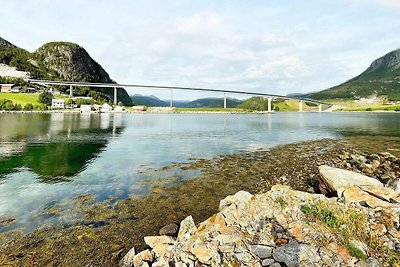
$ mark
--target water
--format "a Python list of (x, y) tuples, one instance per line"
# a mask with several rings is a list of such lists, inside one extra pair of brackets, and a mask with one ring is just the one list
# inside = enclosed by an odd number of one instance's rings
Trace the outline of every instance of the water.
[[(0, 218), (13, 217), (16, 221), (9, 225), (0, 225), (0, 232), (20, 227), (24, 232), (28, 232), (46, 223), (60, 223), (77, 219), (79, 215), (68, 218), (51, 211), (58, 203), (69, 203), (67, 200), (77, 196), (90, 194), (98, 200), (125, 198), (131, 194), (147, 194), (146, 179), (164, 178), (151, 170), (160, 168), (174, 162), (185, 162), (195, 158), (211, 158), (217, 155), (264, 149), (281, 144), (326, 138), (339, 138), (344, 135), (383, 135), (400, 136), (400, 114), (392, 113), (284, 113), (251, 115), (244, 114), (88, 114), (55, 113), (51, 114), (0, 114)], [(174, 173), (173, 168), (167, 176), (179, 176), (183, 179), (196, 173)]]

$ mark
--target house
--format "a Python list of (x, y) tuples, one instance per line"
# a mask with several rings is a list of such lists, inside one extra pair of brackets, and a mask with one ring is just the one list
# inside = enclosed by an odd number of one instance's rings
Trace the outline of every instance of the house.
[(0, 92), (16, 92), (18, 93), (21, 88), (21, 87), (14, 84), (0, 84)]
[(65, 107), (65, 100), (63, 99), (52, 99), (52, 108), (55, 109), (64, 109)]
[(123, 112), (124, 110), (124, 108), (120, 106), (116, 106), (114, 109), (115, 112)]
[(80, 112), (82, 113), (86, 113), (91, 112), (91, 105), (81, 105), (80, 108)]
[(109, 112), (113, 109), (112, 108), (109, 104), (105, 103), (101, 106), (101, 112)]

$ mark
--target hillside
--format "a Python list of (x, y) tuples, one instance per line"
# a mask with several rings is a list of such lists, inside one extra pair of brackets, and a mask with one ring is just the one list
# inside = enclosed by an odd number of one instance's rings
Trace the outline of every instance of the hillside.
[(340, 85), (316, 93), (312, 93), (306, 96), (315, 99), (332, 99), (336, 98), (345, 99), (358, 99), (362, 97), (368, 97), (372, 95), (383, 96), (387, 96), (389, 100), (396, 101), (400, 101), (400, 49), (397, 49), (372, 62), (372, 64), (362, 73), (358, 76)]
[(149, 107), (165, 107), (169, 106), (169, 103), (167, 103), (154, 96), (146, 96), (138, 94), (134, 94), (136, 95), (130, 96), (130, 97), (135, 105), (143, 105)]
[[(9, 66), (15, 67), (20, 71), (24, 71), (29, 72), (31, 78), (88, 82), (114, 83), (105, 70), (94, 60), (90, 56), (86, 50), (77, 44), (65, 42), (52, 42), (44, 45), (32, 53), (17, 47), (0, 37), (0, 62)], [(75, 88), (74, 94), (86, 96), (90, 96), (96, 99), (109, 101), (113, 99), (113, 91), (107, 88), (97, 88), (94, 90), (90, 88)], [(132, 102), (127, 93), (123, 88), (118, 91), (118, 100), (122, 102), (126, 105), (132, 105)], [(66, 91), (69, 89), (61, 87), (60, 91)]]
[[(203, 107), (216, 108), (220, 108), (224, 106), (224, 99), (222, 98), (203, 98), (201, 99), (197, 99), (188, 103), (187, 103), (185, 107), (190, 108), (198, 108)], [(230, 108), (236, 108), (242, 101), (237, 99), (231, 98), (227, 98), (227, 107)]]

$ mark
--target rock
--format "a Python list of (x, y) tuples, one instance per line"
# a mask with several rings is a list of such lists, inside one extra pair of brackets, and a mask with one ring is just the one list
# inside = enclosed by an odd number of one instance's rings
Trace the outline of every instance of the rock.
[(7, 225), (15, 222), (16, 219), (13, 217), (2, 217), (4, 218), (0, 218), (0, 225)]
[(196, 227), (192, 216), (188, 216), (181, 222), (180, 227), (178, 234), (178, 239), (188, 239), (197, 229)]
[(138, 267), (143, 266), (144, 263), (145, 265), (145, 262), (152, 262), (153, 260), (153, 256), (150, 251), (150, 250), (147, 249), (139, 253), (135, 256), (134, 255), (133, 261), (133, 265), (134, 267)]
[(164, 258), (164, 257), (168, 258), (172, 258), (172, 252), (173, 246), (168, 244), (156, 244), (153, 248), (153, 252), (154, 252), (157, 258)]
[(279, 262), (284, 263), (289, 267), (294, 267), (299, 266), (299, 260), (300, 246), (298, 242), (294, 241), (294, 242), (289, 243), (278, 247), (274, 249), (272, 254), (275, 261)]
[(268, 259), (270, 258), (262, 260), (262, 266), (270, 266), (275, 262), (274, 259)]
[(319, 166), (320, 178), (320, 190), (325, 194), (335, 194), (340, 197), (345, 189), (354, 186), (368, 186), (383, 187), (383, 184), (376, 179), (357, 173), (350, 171), (345, 170), (331, 167), (324, 165)]
[(250, 249), (251, 252), (255, 254), (255, 255), (261, 259), (270, 258), (272, 255), (272, 248), (267, 246), (259, 245), (252, 245)]
[(387, 208), (392, 206), (392, 204), (388, 202), (382, 200), (371, 195), (357, 187), (350, 187), (352, 188), (348, 188), (343, 191), (343, 196), (345, 200), (345, 203), (357, 203), (364, 202), (366, 203), (368, 207), (374, 208), (379, 207)]
[(173, 236), (177, 235), (179, 227), (177, 224), (172, 223), (163, 227), (159, 230), (159, 234), (162, 236), (166, 235), (169, 236)]
[(366, 260), (367, 264), (371, 267), (380, 267), (382, 266), (376, 258), (371, 257)]
[(272, 264), (271, 263), (270, 267), (281, 267), (281, 264), (277, 262), (276, 262)]
[(157, 245), (162, 244), (174, 244), (176, 239), (172, 237), (168, 236), (148, 236), (143, 238), (146, 244), (152, 248), (153, 248)]
[(372, 230), (376, 233), (377, 233), (378, 236), (382, 236), (386, 234), (387, 232), (387, 230), (384, 224), (373, 224), (371, 227)]
[(124, 267), (129, 267), (133, 266), (133, 259), (135, 256), (135, 247), (131, 248), (125, 256), (120, 260), (119, 265), (119, 266)]

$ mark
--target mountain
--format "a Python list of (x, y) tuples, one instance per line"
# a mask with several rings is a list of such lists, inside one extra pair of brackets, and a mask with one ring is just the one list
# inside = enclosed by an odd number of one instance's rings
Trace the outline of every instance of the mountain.
[(254, 110), (261, 111), (268, 110), (268, 101), (266, 98), (262, 97), (254, 96), (244, 101), (239, 105), (236, 107), (249, 110)]
[[(58, 80), (86, 82), (115, 83), (109, 76), (107, 72), (92, 58), (84, 48), (76, 44), (67, 42), (52, 42), (44, 45), (32, 53), (16, 46), (1, 38), (0, 41), (0, 63), (15, 67), (19, 70), (29, 72), (32, 78)], [(74, 94), (93, 97), (94, 99), (112, 101), (113, 97), (113, 90), (106, 88), (74, 88)], [(132, 101), (123, 87), (118, 90), (118, 100), (125, 105), (132, 105)], [(60, 91), (67, 91), (69, 87), (60, 87)]]
[(316, 93), (312, 93), (306, 96), (315, 99), (332, 99), (336, 98), (353, 99), (357, 99), (361, 97), (368, 97), (372, 95), (387, 96), (388, 100), (399, 101), (400, 99), (400, 49), (397, 49), (372, 62), (372, 64), (362, 73), (356, 77), (342, 84)]
[[(197, 108), (204, 107), (215, 108), (219, 108), (224, 106), (224, 99), (222, 98), (201, 98), (187, 103), (185, 107), (190, 108)], [(242, 101), (237, 99), (231, 98), (227, 98), (227, 107), (230, 108), (234, 108), (238, 106)]]
[(16, 46), (4, 39), (0, 37), (0, 47), (2, 47), (15, 48)]
[(135, 105), (142, 105), (150, 107), (165, 107), (169, 106), (169, 103), (165, 102), (154, 96), (146, 96), (138, 94), (134, 94), (136, 95), (130, 96), (130, 97)]

